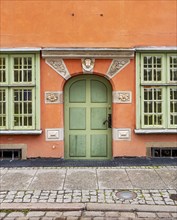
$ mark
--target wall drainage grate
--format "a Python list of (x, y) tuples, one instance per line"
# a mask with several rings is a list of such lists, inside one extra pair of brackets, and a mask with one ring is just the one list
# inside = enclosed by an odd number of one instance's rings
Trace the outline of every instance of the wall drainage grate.
[(115, 194), (117, 198), (127, 200), (131, 200), (136, 198), (137, 196), (138, 195), (134, 192), (128, 191), (121, 191), (119, 192), (118, 192)]
[(175, 200), (173, 201), (177, 201), (177, 194), (170, 194), (170, 199)]

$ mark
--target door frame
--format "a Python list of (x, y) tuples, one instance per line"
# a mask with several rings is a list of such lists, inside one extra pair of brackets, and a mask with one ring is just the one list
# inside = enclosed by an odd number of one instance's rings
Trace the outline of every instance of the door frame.
[[(69, 97), (69, 93), (68, 95), (69, 90), (68, 89), (70, 85), (74, 82), (76, 82), (82, 79), (86, 79), (87, 77), (94, 78), (101, 82), (103, 82), (106, 86), (108, 90), (109, 94), (108, 96), (109, 96), (110, 101), (108, 101), (108, 106), (110, 102), (110, 106), (107, 107), (110, 109), (111, 114), (113, 113), (112, 108), (112, 86), (109, 80), (108, 80), (104, 77), (95, 74), (91, 74), (83, 75), (80, 74), (73, 77), (72, 77), (68, 80), (66, 82), (64, 86), (64, 99), (63, 97), (64, 101), (64, 129), (65, 127), (66, 129), (66, 124), (65, 103), (65, 99), (67, 95)], [(76, 160), (74, 159), (81, 160), (92, 160), (92, 158), (84, 158), (72, 157), (74, 158), (69, 157), (69, 146), (66, 146), (67, 141), (66, 140), (67, 137), (66, 132), (69, 132), (65, 129), (64, 130), (64, 158), (70, 160)], [(112, 148), (112, 128), (107, 128), (109, 129), (108, 136), (110, 140), (108, 140), (109, 145), (111, 145), (108, 148), (108, 156), (104, 158), (98, 157), (93, 158), (93, 160), (108, 160), (112, 159), (113, 155)], [(67, 91), (67, 94), (66, 93)]]

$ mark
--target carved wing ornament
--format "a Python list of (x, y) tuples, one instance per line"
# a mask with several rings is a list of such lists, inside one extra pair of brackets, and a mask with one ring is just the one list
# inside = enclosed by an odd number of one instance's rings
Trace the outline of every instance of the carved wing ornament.
[(51, 67), (65, 79), (67, 79), (71, 77), (66, 66), (65, 65), (63, 60), (62, 59), (54, 58), (46, 58), (46, 63)]

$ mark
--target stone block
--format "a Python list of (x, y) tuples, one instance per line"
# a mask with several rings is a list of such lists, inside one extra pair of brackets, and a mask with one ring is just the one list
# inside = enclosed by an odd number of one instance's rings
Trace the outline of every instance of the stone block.
[(29, 217), (41, 217), (45, 215), (45, 212), (41, 211), (32, 211), (28, 212), (26, 216)]
[(137, 216), (141, 218), (155, 218), (156, 216), (156, 214), (151, 212), (137, 212)]

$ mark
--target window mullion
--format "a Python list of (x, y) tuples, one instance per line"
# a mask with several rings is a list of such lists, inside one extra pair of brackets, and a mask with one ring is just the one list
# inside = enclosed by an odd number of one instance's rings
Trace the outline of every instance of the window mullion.
[(162, 124), (163, 128), (168, 128), (168, 112), (167, 107), (168, 109), (167, 104), (167, 92), (166, 94), (167, 87), (163, 86), (165, 87), (162, 87)]

